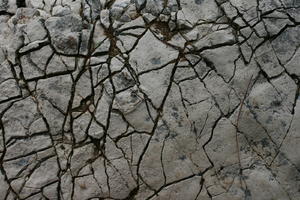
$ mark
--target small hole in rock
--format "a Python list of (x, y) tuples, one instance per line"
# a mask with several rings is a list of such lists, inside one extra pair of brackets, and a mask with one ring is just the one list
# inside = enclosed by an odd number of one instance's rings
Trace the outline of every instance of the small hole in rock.
[(25, 7), (26, 7), (26, 3), (25, 0), (16, 0), (16, 3), (18, 8)]

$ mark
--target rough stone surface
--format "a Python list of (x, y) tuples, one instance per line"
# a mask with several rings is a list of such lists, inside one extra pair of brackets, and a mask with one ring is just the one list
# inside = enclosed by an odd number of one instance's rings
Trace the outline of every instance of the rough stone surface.
[(89, 200), (103, 199), (132, 200), (300, 200), (300, 1), (294, 0), (0, 0), (0, 200)]

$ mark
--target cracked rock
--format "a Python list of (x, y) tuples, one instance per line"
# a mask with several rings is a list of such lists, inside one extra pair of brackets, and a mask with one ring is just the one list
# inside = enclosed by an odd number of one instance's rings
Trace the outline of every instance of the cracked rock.
[(109, 199), (114, 200), (262, 200), (300, 200), (300, 195), (300, 125), (300, 47), (300, 2), (291, 0), (83, 0), (0, 0), (0, 200), (24, 199), (83, 200)]

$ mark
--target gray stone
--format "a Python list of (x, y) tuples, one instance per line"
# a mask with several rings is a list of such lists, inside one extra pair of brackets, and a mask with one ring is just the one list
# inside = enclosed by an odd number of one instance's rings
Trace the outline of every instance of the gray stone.
[(0, 0), (0, 199), (51, 199), (78, 200), (95, 199), (208, 200), (269, 200), (278, 199), (300, 200), (299, 121), (299, 91), (300, 85), (299, 48), (300, 44), (299, 29), (300, 16), (299, 1), (283, 0), (261, 0), (257, 1), (237, 0), (49, 0), (28, 0), (24, 1)]
[(68, 54), (76, 54), (78, 50), (79, 46), (79, 34), (82, 30), (82, 23), (80, 18), (74, 15), (65, 15), (67, 16), (59, 17), (52, 17), (46, 20), (45, 25), (47, 28), (49, 32), (52, 39), (53, 44), (58, 52)]

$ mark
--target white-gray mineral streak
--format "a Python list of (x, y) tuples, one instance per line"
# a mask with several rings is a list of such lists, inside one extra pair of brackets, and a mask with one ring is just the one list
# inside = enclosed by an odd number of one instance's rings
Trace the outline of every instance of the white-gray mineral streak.
[(0, 200), (300, 200), (300, 0), (0, 0)]

